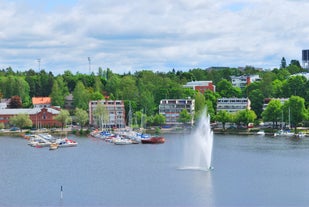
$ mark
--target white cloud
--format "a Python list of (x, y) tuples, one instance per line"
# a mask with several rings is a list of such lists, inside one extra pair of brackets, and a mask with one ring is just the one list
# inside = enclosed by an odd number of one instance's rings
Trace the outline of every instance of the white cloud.
[(92, 69), (103, 68), (110, 68), (117, 73), (147, 69), (167, 71), (173, 68), (184, 70), (197, 67), (204, 68), (211, 66), (241, 66), (250, 65), (266, 68), (280, 64), (281, 57), (300, 60), (302, 49), (308, 48), (309, 14), (308, 15), (309, 3), (303, 1), (281, 0), (277, 1), (265, 0), (253, 0), (249, 2), (244, 0), (183, 0), (173, 1), (159, 0), (155, 1), (145, 0), (137, 1), (83, 0), (70, 4), (55, 6), (42, 11), (28, 2), (0, 0), (0, 54), (0, 68), (11, 67), (18, 70), (37, 69), (38, 65), (36, 59), (41, 58), (41, 67), (58, 74), (68, 69), (81, 72), (88, 72), (88, 57), (92, 58)]

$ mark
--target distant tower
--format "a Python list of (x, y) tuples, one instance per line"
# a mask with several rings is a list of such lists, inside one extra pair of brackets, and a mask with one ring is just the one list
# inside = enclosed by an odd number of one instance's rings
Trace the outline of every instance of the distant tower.
[(41, 58), (37, 59), (38, 65), (38, 69), (40, 72), (41, 68), (40, 66), (41, 62), (41, 59), (39, 59)]
[(91, 59), (92, 58), (88, 57), (89, 67), (89, 74), (91, 74)]
[(302, 50), (302, 65), (304, 69), (309, 69), (309, 49), (305, 49), (307, 50)]

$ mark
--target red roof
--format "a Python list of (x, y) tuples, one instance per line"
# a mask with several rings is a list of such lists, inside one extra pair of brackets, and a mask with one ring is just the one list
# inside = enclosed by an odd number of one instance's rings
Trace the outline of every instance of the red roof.
[(44, 104), (51, 104), (51, 98), (49, 97), (33, 97), (32, 99), (32, 103), (33, 105)]

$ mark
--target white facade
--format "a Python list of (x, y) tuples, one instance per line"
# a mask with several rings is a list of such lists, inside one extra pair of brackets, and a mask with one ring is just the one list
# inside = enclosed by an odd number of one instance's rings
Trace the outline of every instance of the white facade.
[(252, 108), (250, 107), (251, 103), (250, 100), (247, 98), (221, 98), (217, 100), (217, 112), (219, 111), (226, 110), (227, 112), (234, 113), (238, 111), (247, 109), (249, 110)]
[(245, 76), (231, 76), (232, 84), (235, 87), (243, 88), (250, 84), (251, 83), (256, 82), (254, 81), (259, 81), (262, 79), (258, 76), (260, 75), (253, 75), (247, 76), (243, 75)]
[(166, 120), (166, 125), (176, 125), (183, 124), (178, 121), (180, 112), (184, 109), (186, 109), (191, 116), (192, 117), (191, 122), (192, 125), (195, 111), (195, 99), (164, 99), (160, 101), (159, 109), (159, 113), (165, 116)]
[(125, 111), (124, 102), (121, 100), (101, 100), (97, 101), (90, 101), (89, 104), (89, 124), (91, 125), (98, 126), (98, 124), (96, 120), (95, 119), (94, 112), (99, 101), (104, 106), (107, 112), (108, 116), (108, 121), (105, 123), (103, 123), (104, 126), (109, 128), (114, 127), (120, 128), (124, 128), (126, 124), (125, 121)]

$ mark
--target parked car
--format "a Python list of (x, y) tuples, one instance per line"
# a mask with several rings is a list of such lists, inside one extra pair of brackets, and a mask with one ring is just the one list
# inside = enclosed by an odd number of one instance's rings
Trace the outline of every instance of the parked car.
[(18, 127), (13, 127), (9, 129), (11, 130), (9, 131), (17, 131), (21, 129)]

